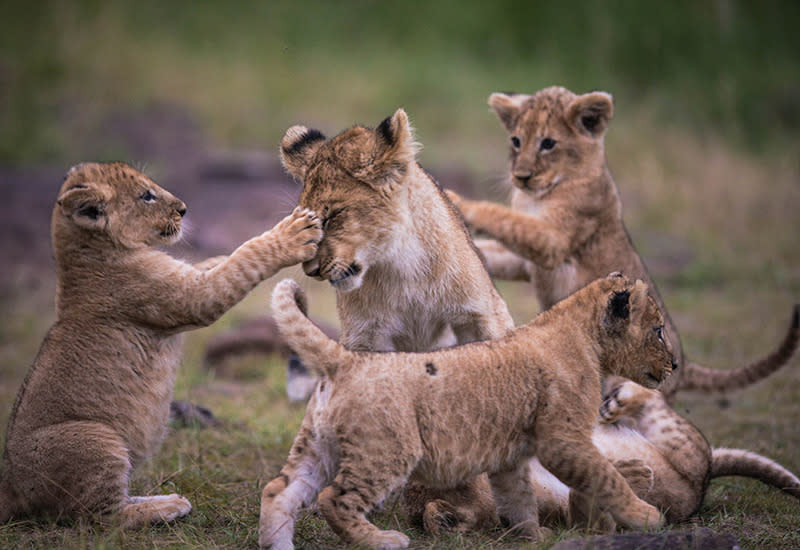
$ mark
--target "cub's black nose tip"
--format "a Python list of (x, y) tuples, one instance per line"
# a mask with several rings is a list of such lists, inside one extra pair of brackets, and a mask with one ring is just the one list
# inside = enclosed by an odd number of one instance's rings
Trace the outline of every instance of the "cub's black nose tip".
[(180, 216), (183, 217), (184, 217), (187, 211), (187, 208), (184, 206), (177, 210)]

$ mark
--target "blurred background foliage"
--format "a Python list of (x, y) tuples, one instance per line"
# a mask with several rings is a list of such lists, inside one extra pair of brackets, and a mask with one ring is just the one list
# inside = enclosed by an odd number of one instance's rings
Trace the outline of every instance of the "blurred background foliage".
[[(720, 135), (738, 146), (759, 151), (796, 134), (800, 124), (800, 32), (800, 1), (682, 0), (655, 2), (613, 0), (544, 2), (454, 0), (387, 2), (365, 0), (325, 1), (273, 1), (145, 0), (11, 1), (4, 2), (0, 24), (0, 163), (19, 164), (84, 155), (82, 136), (96, 132), (109, 110), (158, 102), (185, 106), (219, 144), (275, 149), (285, 127), (298, 122), (315, 125), (331, 133), (356, 122), (374, 124), (402, 105), (409, 112), (433, 161), (477, 162), (470, 153), (480, 150), (487, 127), (496, 132), (496, 120), (484, 114), (488, 93), (500, 90), (530, 92), (557, 83), (577, 91), (608, 90), (626, 112), (645, 111), (661, 124), (687, 126), (695, 133)], [(108, 151), (92, 151), (95, 158), (121, 156), (111, 143)]]

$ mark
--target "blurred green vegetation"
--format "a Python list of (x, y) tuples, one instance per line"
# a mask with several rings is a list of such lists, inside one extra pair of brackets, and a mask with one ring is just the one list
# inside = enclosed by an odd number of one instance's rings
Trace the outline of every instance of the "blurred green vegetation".
[[(444, 161), (466, 158), (453, 150), (478, 150), (483, 131), (497, 123), (480, 113), (490, 92), (499, 90), (532, 91), (557, 83), (578, 91), (608, 89), (626, 105), (641, 105), (664, 122), (688, 125), (695, 131), (717, 133), (747, 147), (761, 149), (800, 129), (799, 3), (792, 0), (745, 1), (717, 0), (559, 2), (442, 0), (436, 2), (318, 1), (245, 1), (233, 3), (209, 1), (21, 1), (5, 1), (0, 26), (0, 162), (17, 164), (81, 155), (82, 134), (92, 134), (109, 110), (161, 101), (183, 105), (196, 115), (218, 143), (274, 148), (286, 127), (297, 122), (319, 125), (330, 132), (355, 122), (374, 124), (400, 106), (406, 107), (425, 139), (431, 158)], [(112, 152), (90, 151), (99, 157)]]

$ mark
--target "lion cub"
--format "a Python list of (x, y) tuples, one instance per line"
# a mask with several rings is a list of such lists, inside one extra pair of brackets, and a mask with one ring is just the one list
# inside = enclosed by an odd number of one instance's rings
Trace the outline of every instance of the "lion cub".
[[(614, 375), (603, 381), (603, 402), (600, 408), (599, 421), (592, 434), (592, 440), (600, 451), (621, 473), (637, 496), (660, 509), (670, 523), (684, 522), (701, 506), (710, 478), (728, 475), (749, 475), (759, 471), (758, 479), (800, 499), (800, 479), (775, 462), (757, 454), (738, 449), (712, 448), (698, 429), (671, 408), (660, 391), (646, 388), (632, 381)], [(593, 524), (613, 529), (613, 522), (592, 500), (573, 492), (536, 461), (532, 464), (531, 480), (536, 492), (540, 515), (582, 526)]]
[(665, 332), (673, 347), (679, 367), (661, 388), (669, 402), (678, 390), (727, 391), (745, 387), (771, 374), (789, 360), (800, 342), (800, 305), (796, 306), (789, 330), (779, 349), (765, 359), (737, 369), (714, 370), (687, 360), (683, 355), (679, 335), (640, 257), (634, 248), (623, 224), (619, 194), (607, 166), (604, 147), (604, 136), (613, 113), (612, 97), (603, 91), (579, 95), (560, 87), (550, 87), (532, 95), (497, 93), (491, 95), (489, 103), (510, 135), (512, 195), (510, 208), (487, 202), (460, 199), (454, 192), (449, 194), (461, 211), (469, 225), (497, 239), (479, 244), (486, 257), (490, 272), (496, 277), (529, 280), (533, 283), (542, 308), (547, 308), (596, 278), (618, 271), (647, 282), (666, 319)]
[(415, 156), (420, 146), (415, 142), (406, 112), (400, 109), (373, 129), (356, 126), (329, 140), (319, 131), (295, 125), (286, 132), (281, 144), (281, 159), (288, 172), (303, 184), (298, 204), (319, 213), (325, 231), (316, 256), (302, 265), (307, 275), (328, 281), (335, 288), (341, 329), (340, 341), (347, 349), (373, 351), (425, 351), (436, 347), (450, 328), (459, 343), (500, 337), (515, 326), (506, 305), (496, 290), (459, 215), (436, 182), (416, 163)]
[(295, 280), (280, 281), (273, 294), (272, 309), (280, 330), (300, 358), (320, 375), (311, 431), (299, 433), (280, 476), (267, 485), (263, 494), (260, 545), (275, 548), (291, 548), (297, 500), (318, 495), (318, 506), (333, 530), (347, 542), (378, 548), (406, 548), (410, 540), (402, 532), (377, 530), (364, 516), (394, 489), (413, 479), (429, 486), (454, 487), (487, 471), (499, 515), (529, 538), (540, 535), (536, 496), (529, 481), (529, 461), (534, 456), (561, 480), (580, 493), (590, 495), (621, 524), (634, 528), (659, 527), (663, 520), (657, 509), (637, 498), (617, 471), (592, 443), (592, 431), (601, 401), (601, 379), (611, 374), (622, 375), (654, 388), (672, 371), (673, 355), (662, 335), (663, 317), (644, 284), (615, 275), (596, 281), (502, 338), (427, 353), (387, 353), (353, 352), (327, 337), (305, 315), (305, 298)]
[(192, 510), (189, 501), (175, 494), (137, 498), (127, 493), (131, 470), (153, 452), (165, 435), (175, 377), (181, 359), (181, 332), (211, 324), (262, 281), (282, 268), (313, 258), (321, 235), (320, 221), (310, 211), (298, 209), (267, 232), (244, 243), (229, 256), (206, 261), (200, 267), (187, 264), (151, 247), (177, 241), (186, 205), (131, 166), (119, 162), (106, 164), (87, 163), (73, 167), (67, 174), (52, 215), (52, 238), (58, 273), (55, 321), (20, 389), (9, 420), (0, 493), (0, 521), (25, 515), (101, 517), (113, 513), (124, 527), (176, 519)]
[[(373, 129), (356, 126), (328, 140), (321, 132), (300, 126), (289, 128), (281, 143), (281, 157), (285, 167), (303, 185), (298, 204), (319, 213), (325, 233), (316, 256), (302, 266), (309, 276), (329, 281), (336, 291), (342, 345), (350, 350), (377, 351), (428, 351), (448, 344), (500, 338), (515, 326), (506, 304), (497, 291), (459, 215), (434, 179), (418, 164), (415, 157), (420, 145), (415, 141), (406, 112), (400, 109)], [(415, 499), (407, 502), (413, 516), (432, 516), (447, 502), (471, 501), (481, 485), (488, 485), (484, 476), (454, 490), (431, 492), (416, 486)], [(493, 522), (491, 506), (482, 506), (471, 523)], [(310, 415), (306, 416), (301, 431), (309, 429)], [(365, 390), (373, 381), (364, 377)], [(312, 394), (309, 411), (315, 406)]]

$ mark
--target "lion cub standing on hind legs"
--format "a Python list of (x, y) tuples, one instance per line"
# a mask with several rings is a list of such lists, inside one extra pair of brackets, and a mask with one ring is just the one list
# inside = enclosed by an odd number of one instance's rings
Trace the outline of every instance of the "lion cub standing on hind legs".
[[(302, 266), (308, 275), (329, 281), (336, 291), (341, 330), (340, 342), (348, 349), (370, 351), (427, 351), (439, 346), (443, 337), (454, 335), (458, 343), (500, 338), (514, 327), (513, 320), (483, 264), (460, 217), (437, 183), (414, 160), (419, 145), (415, 142), (406, 113), (401, 108), (374, 129), (356, 126), (329, 140), (318, 131), (299, 126), (290, 128), (281, 142), (281, 158), (288, 171), (304, 184), (298, 203), (319, 213), (325, 231), (316, 256)], [(487, 484), (484, 476), (451, 492), (431, 494), (423, 490), (415, 493), (420, 503), (428, 504), (429, 515), (434, 515), (442, 497), (449, 502), (472, 502)], [(313, 423), (316, 407), (330, 397), (330, 386), (322, 383), (312, 396), (292, 454), (301, 452), (302, 440), (314, 440)], [(314, 492), (300, 479), (285, 489), (292, 524), (285, 527), (291, 531), (298, 508), (313, 503)], [(273, 528), (262, 513), (261, 542), (271, 537), (269, 530)], [(374, 379), (363, 377), (363, 397), (367, 400)], [(273, 487), (265, 488), (261, 502), (268, 505)], [(491, 524), (494, 520), (491, 504), (484, 519)], [(481, 517), (471, 521), (480, 525)]]
[(280, 475), (266, 486), (262, 499), (260, 545), (273, 548), (291, 548), (297, 500), (318, 498), (319, 508), (333, 530), (347, 542), (383, 549), (407, 548), (410, 539), (398, 531), (381, 531), (364, 517), (377, 503), (408, 480), (450, 489), (487, 471), (498, 514), (524, 535), (534, 539), (541, 537), (535, 491), (528, 481), (530, 459), (535, 455), (548, 470), (577, 491), (591, 496), (622, 525), (639, 529), (662, 526), (663, 518), (656, 508), (636, 497), (618, 470), (592, 444), (592, 432), (601, 402), (601, 379), (618, 374), (654, 389), (672, 370), (673, 357), (668, 343), (657, 333), (664, 320), (645, 283), (614, 275), (595, 281), (503, 338), (424, 353), (380, 353), (351, 351), (327, 337), (305, 315), (305, 298), (295, 280), (282, 280), (273, 291), (272, 308), (280, 331), (303, 361), (321, 376), (316, 407), (307, 418), (311, 426), (299, 433)]
[(211, 324), (261, 282), (280, 269), (313, 258), (322, 234), (319, 220), (308, 210), (297, 209), (267, 232), (244, 243), (229, 256), (213, 258), (193, 267), (151, 247), (177, 241), (186, 205), (131, 166), (118, 162), (106, 164), (83, 163), (68, 171), (52, 215), (52, 237), (58, 272), (55, 321), (18, 393), (8, 425), (0, 494), (0, 522), (25, 515), (101, 517), (114, 514), (121, 525), (130, 527), (182, 517), (192, 509), (188, 500), (176, 494), (144, 497), (128, 496), (128, 481), (132, 469), (154, 451), (165, 434), (172, 393), (181, 353), (181, 332)]

